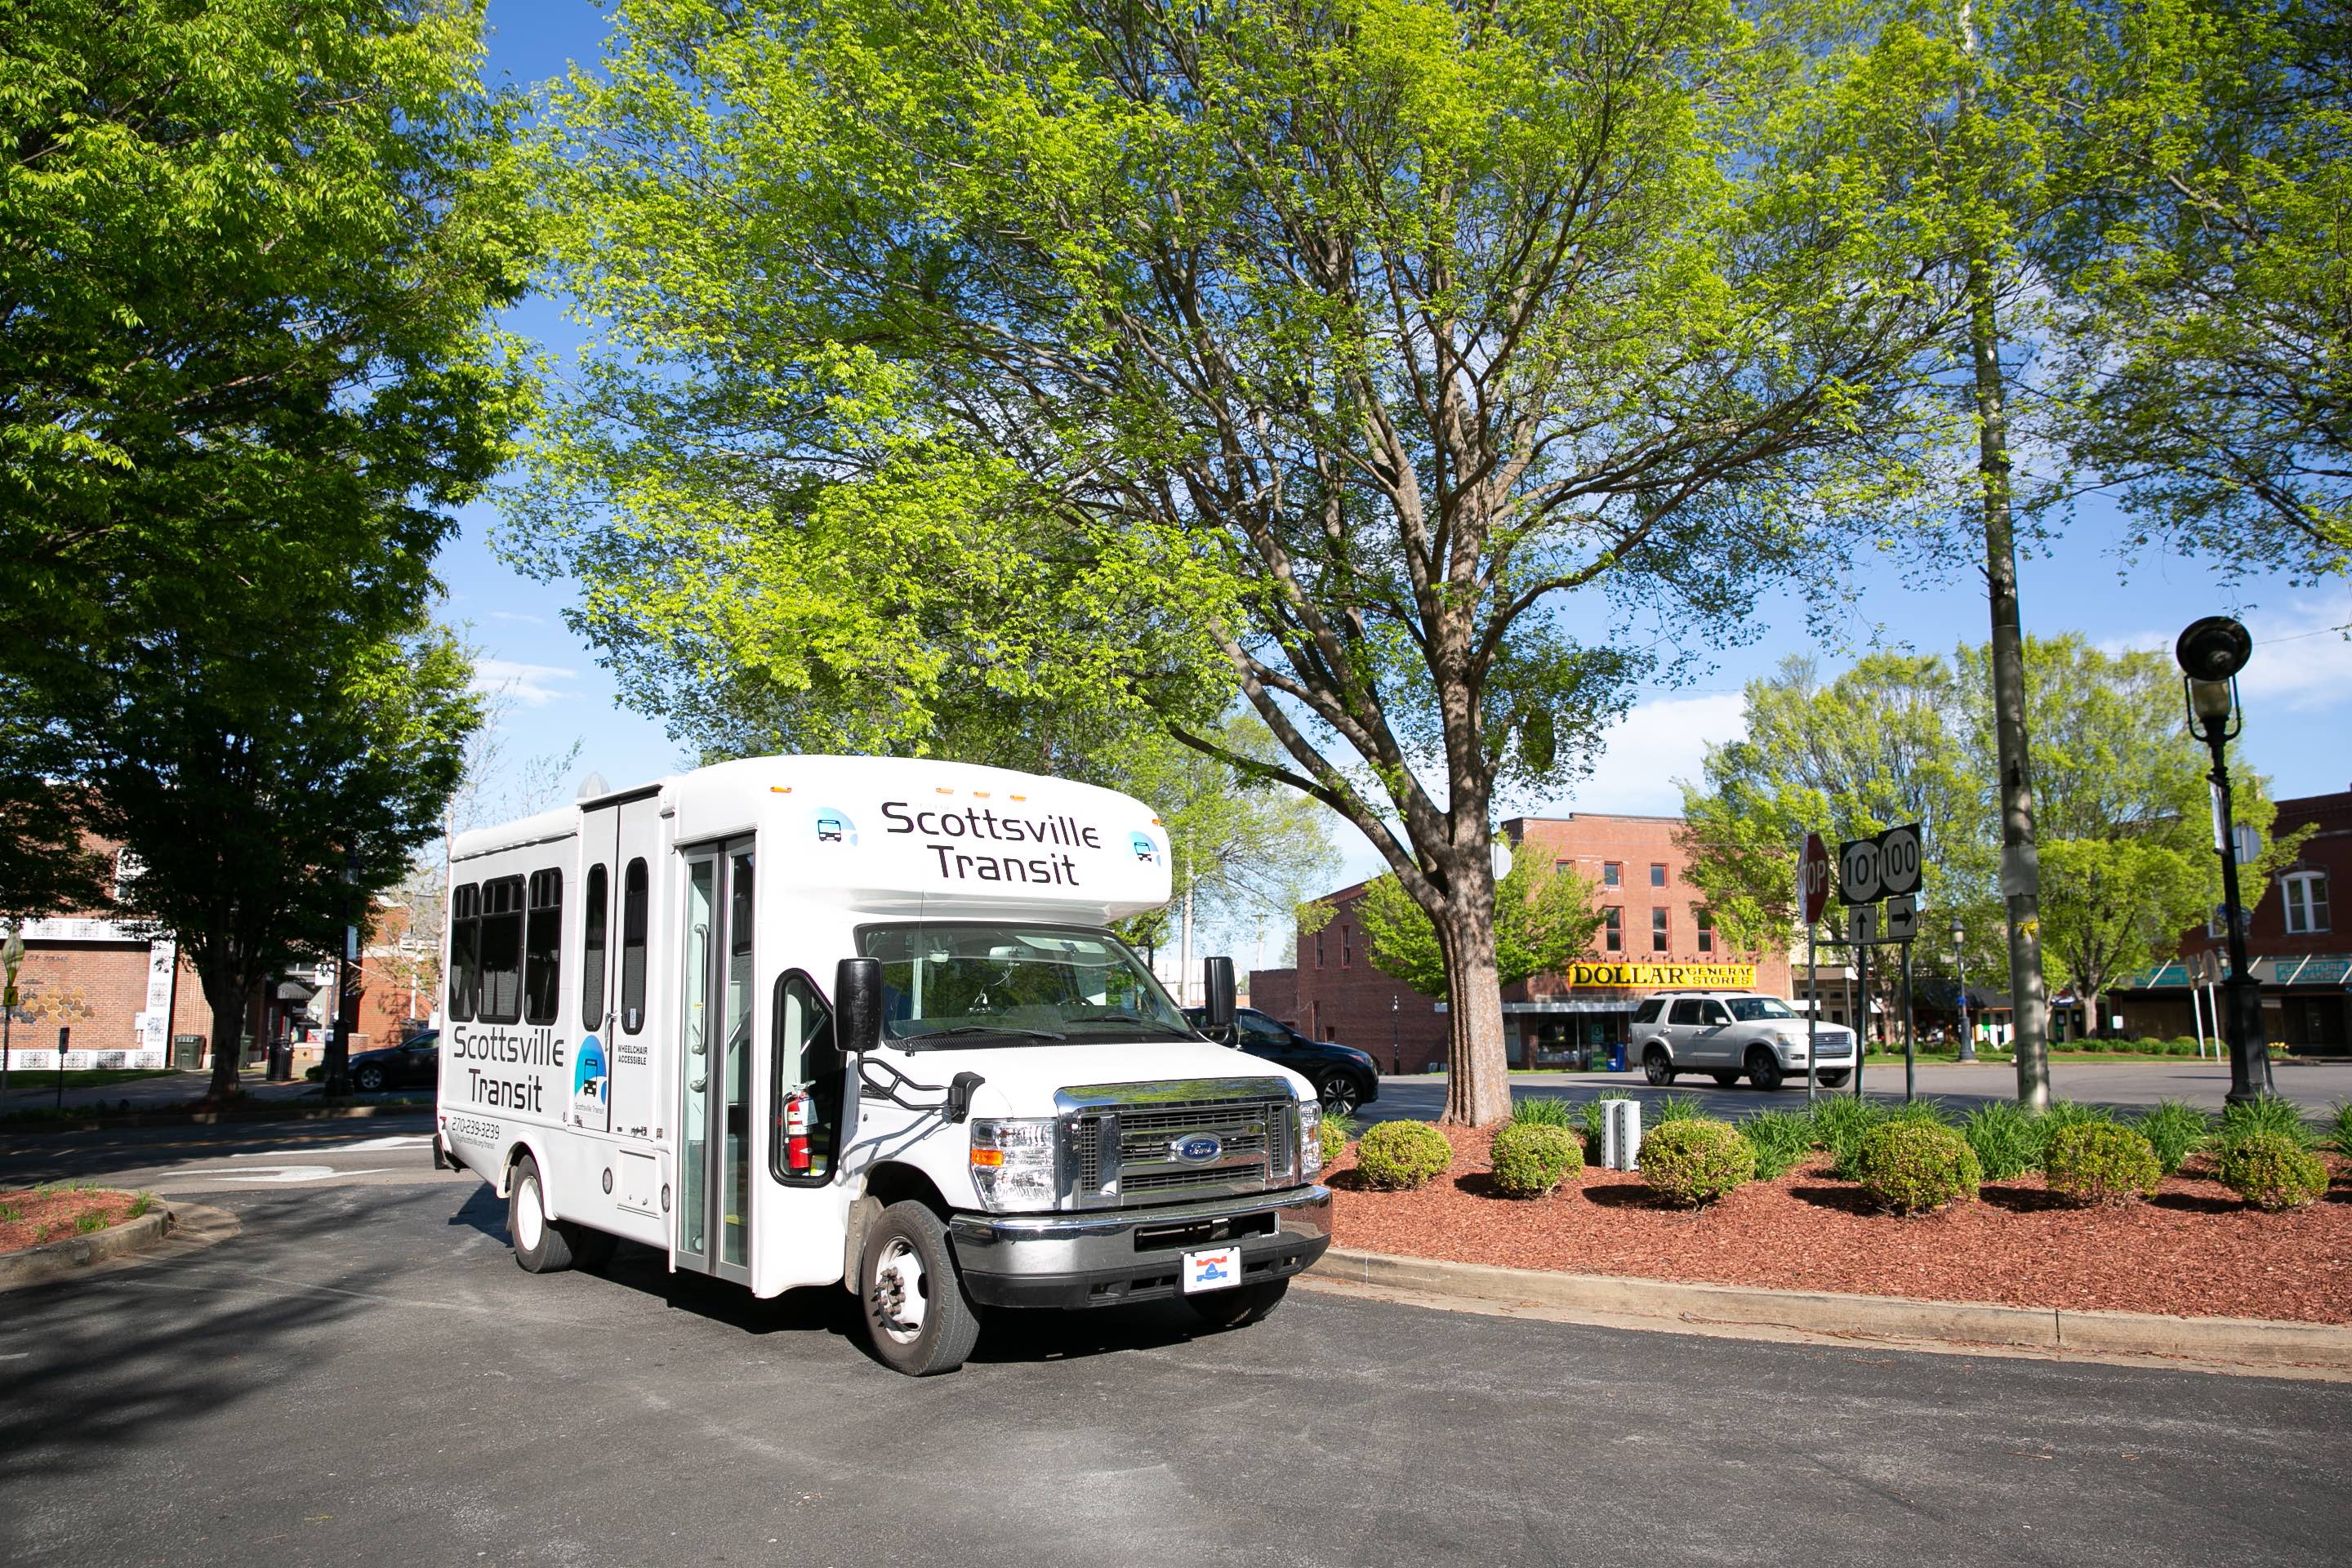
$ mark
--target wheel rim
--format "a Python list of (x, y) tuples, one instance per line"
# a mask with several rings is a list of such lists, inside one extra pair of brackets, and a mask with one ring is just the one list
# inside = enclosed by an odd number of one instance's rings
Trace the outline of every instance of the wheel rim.
[(381, 1073), (373, 1068), (362, 1071), (357, 1079), (359, 1087), (363, 1089), (373, 1090), (381, 1088), (383, 1081)]
[(518, 1241), (524, 1251), (536, 1251), (540, 1246), (544, 1233), (544, 1221), (536, 1177), (528, 1177), (520, 1184), (515, 1206), (515, 1224)]
[(1777, 1086), (1780, 1077), (1777, 1062), (1766, 1053), (1759, 1050), (1750, 1059), (1750, 1077), (1759, 1088), (1769, 1089)]
[(894, 1342), (910, 1345), (921, 1336), (926, 1320), (928, 1304), (926, 1274), (919, 1253), (907, 1238), (894, 1237), (886, 1247), (877, 1267), (870, 1307), (877, 1323)]
[(1358, 1099), (1352, 1081), (1341, 1077), (1335, 1077), (1323, 1085), (1320, 1096), (1321, 1103), (1326, 1110), (1342, 1114), (1352, 1112), (1357, 1108)]
[(1665, 1082), (1667, 1067), (1665, 1056), (1661, 1052), (1654, 1050), (1644, 1057), (1645, 1076), (1653, 1085)]

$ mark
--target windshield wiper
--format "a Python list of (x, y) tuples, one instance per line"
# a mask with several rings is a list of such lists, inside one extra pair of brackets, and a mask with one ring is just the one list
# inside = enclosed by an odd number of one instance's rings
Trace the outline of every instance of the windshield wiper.
[(1061, 1042), (1066, 1040), (1066, 1035), (1045, 1030), (1006, 1025), (966, 1025), (905, 1037), (902, 1043), (912, 1045), (924, 1041), (959, 1037), (983, 1036), (1017, 1037), (1046, 1041)]
[(1194, 1031), (1189, 1028), (1180, 1028), (1162, 1020), (1126, 1012), (1114, 1012), (1090, 1015), (1067, 1020), (1072, 1026), (1104, 1024), (1139, 1026), (1161, 1031), (1172, 1038), (1186, 1039), (1193, 1037)]

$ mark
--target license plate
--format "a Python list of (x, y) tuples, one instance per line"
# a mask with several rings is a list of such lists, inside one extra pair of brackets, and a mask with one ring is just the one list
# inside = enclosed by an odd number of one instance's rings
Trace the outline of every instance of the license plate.
[(1234, 1245), (1220, 1248), (1185, 1253), (1183, 1258), (1181, 1283), (1184, 1293), (1194, 1293), (1234, 1287), (1239, 1283), (1242, 1270), (1241, 1249)]

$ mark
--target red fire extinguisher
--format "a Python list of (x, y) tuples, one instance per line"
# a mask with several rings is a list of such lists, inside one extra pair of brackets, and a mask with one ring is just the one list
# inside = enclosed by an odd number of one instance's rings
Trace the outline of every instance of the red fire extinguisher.
[(794, 1092), (787, 1097), (785, 1104), (785, 1167), (795, 1173), (807, 1173), (811, 1169), (810, 1136), (814, 1117), (813, 1100), (805, 1093)]

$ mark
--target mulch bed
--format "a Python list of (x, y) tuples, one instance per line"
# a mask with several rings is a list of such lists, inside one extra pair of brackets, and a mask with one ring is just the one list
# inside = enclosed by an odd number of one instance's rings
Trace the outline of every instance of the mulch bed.
[(90, 1233), (124, 1222), (137, 1199), (132, 1193), (96, 1188), (0, 1189), (0, 1253), (12, 1252), (74, 1237), (84, 1215), (97, 1215), (102, 1223), (89, 1228)]
[(1832, 1177), (1824, 1157), (1771, 1182), (1754, 1182), (1699, 1211), (1669, 1208), (1655, 1202), (1639, 1173), (1588, 1167), (1581, 1181), (1538, 1200), (1509, 1200), (1496, 1194), (1487, 1173), (1492, 1130), (1442, 1128), (1455, 1150), (1452, 1171), (1420, 1192), (1383, 1193), (1361, 1185), (1351, 1146), (1326, 1176), (1335, 1192), (1334, 1244), (1346, 1248), (1507, 1267), (1725, 1284), (2082, 1310), (2352, 1323), (2352, 1164), (2330, 1155), (2331, 1191), (2323, 1202), (2273, 1215), (2251, 1209), (2210, 1177), (2210, 1165), (2199, 1156), (2146, 1202), (2091, 1210), (2061, 1206), (2038, 1175), (1984, 1185), (1980, 1201), (1914, 1219), (1873, 1213), (1858, 1185)]

